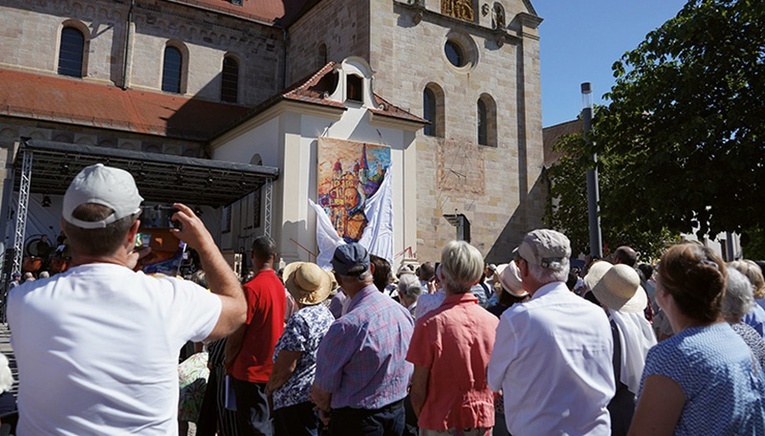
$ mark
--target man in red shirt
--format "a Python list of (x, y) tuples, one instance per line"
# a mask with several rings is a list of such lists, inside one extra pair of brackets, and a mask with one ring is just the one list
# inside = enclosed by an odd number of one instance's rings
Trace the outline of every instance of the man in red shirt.
[(228, 338), (226, 346), (226, 365), (232, 378), (237, 407), (237, 426), (241, 435), (259, 435), (272, 436), (272, 429), (267, 398), (265, 394), (265, 386), (272, 372), (275, 345), (283, 332), (286, 303), (284, 287), (273, 268), (276, 257), (276, 245), (270, 238), (263, 236), (253, 241), (251, 258), (255, 277), (243, 286), (248, 305), (246, 324)]

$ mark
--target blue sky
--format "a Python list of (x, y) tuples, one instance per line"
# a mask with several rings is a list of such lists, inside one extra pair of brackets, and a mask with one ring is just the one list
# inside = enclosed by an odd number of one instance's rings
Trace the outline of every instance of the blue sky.
[(541, 76), (543, 125), (546, 127), (576, 118), (582, 107), (580, 84), (588, 81), (592, 83), (595, 104), (603, 103), (602, 95), (609, 91), (614, 82), (610, 66), (626, 52), (635, 48), (644, 38), (646, 34), (677, 14), (685, 4), (685, 0), (532, 0), (535, 9), (544, 20), (540, 26), (541, 48)]

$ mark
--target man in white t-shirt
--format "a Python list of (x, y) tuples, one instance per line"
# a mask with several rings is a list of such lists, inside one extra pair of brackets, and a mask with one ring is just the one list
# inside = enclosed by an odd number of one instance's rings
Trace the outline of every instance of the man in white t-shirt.
[(84, 169), (74, 178), (64, 197), (61, 223), (73, 253), (72, 267), (64, 273), (18, 286), (9, 296), (8, 317), (12, 335), (11, 339), (19, 370), (18, 434), (177, 434), (178, 375), (177, 370), (179, 350), (185, 342), (222, 338), (235, 330), (245, 321), (246, 307), (244, 295), (235, 275), (222, 256), (202, 221), (186, 205), (174, 204), (177, 211), (171, 218), (182, 225), (174, 234), (198, 252), (213, 294), (192, 282), (170, 277), (152, 277), (133, 271), (139, 257), (134, 248), (142, 199), (131, 175), (126, 171), (97, 164)]

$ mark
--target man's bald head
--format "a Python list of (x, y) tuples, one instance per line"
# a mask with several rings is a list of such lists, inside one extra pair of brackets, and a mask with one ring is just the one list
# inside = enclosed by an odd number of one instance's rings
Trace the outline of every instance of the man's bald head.
[(614, 253), (614, 264), (624, 264), (634, 268), (637, 262), (637, 253), (633, 249), (628, 246), (619, 246)]

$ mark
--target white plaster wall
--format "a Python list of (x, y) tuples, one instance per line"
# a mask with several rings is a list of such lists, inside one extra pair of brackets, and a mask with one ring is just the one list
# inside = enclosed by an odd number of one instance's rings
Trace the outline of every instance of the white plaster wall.
[(251, 159), (256, 153), (260, 154), (263, 160), (262, 164), (266, 166), (281, 167), (278, 151), (283, 139), (280, 135), (279, 124), (279, 117), (269, 120), (258, 126), (231, 139), (214, 149), (212, 158), (216, 160), (221, 160), (233, 162), (250, 163)]
[[(394, 253), (402, 252), (405, 248), (416, 245), (416, 177), (416, 162), (414, 142), (415, 134), (395, 127), (376, 126), (370, 123), (370, 114), (366, 108), (354, 107), (347, 110), (339, 120), (329, 116), (285, 112), (248, 130), (244, 129), (237, 135), (229, 135), (214, 146), (213, 159), (248, 163), (255, 152), (261, 154), (264, 165), (277, 167), (280, 171), (280, 178), (274, 185), (273, 231), (272, 236), (277, 243), (281, 258), (285, 262), (315, 260), (314, 255), (318, 253), (316, 238), (316, 216), (308, 203), (309, 198), (315, 201), (317, 197), (318, 138), (322, 136), (391, 147), (392, 181), (394, 212)], [(235, 242), (242, 240), (242, 235), (234, 234), (242, 226), (237, 226), (237, 215), (244, 205), (235, 205), (233, 211), (232, 235), (223, 237), (224, 248), (237, 249)], [(394, 264), (400, 263), (402, 256), (394, 260)], [(227, 241), (231, 243), (231, 247), (224, 246)]]
[[(370, 114), (366, 108), (356, 107), (347, 110), (341, 119), (330, 126), (326, 131), (326, 136), (333, 138), (391, 147), (392, 188), (394, 215), (394, 254), (402, 253), (408, 246), (415, 250), (416, 240), (416, 193), (414, 189), (406, 191), (405, 186), (416, 187), (415, 157), (414, 133), (391, 127), (374, 126), (370, 121)], [(317, 142), (314, 138), (324, 133), (327, 126), (326, 121), (316, 117), (304, 116), (301, 125), (302, 129), (303, 143), (311, 146), (304, 152), (311, 155), (310, 171), (301, 175), (309, 178), (301, 181), (308, 187), (306, 193), (315, 202), (317, 194), (317, 178), (316, 169), (318, 165)], [(316, 219), (312, 211), (308, 212), (308, 234), (314, 239), (309, 242), (313, 252), (317, 252), (315, 239)], [(412, 195), (413, 201), (406, 202), (406, 194)], [(393, 261), (397, 265), (402, 259), (402, 255)], [(407, 209), (411, 209), (409, 215), (406, 214)], [(411, 165), (410, 171), (405, 170)]]

